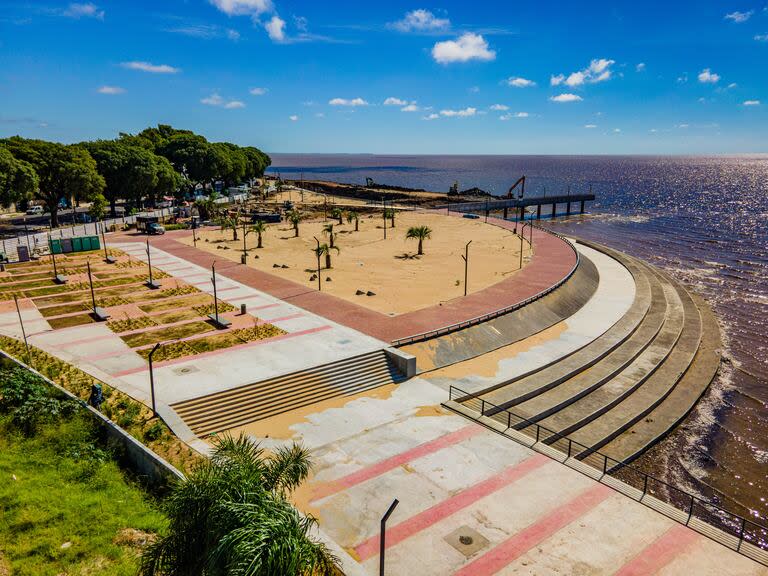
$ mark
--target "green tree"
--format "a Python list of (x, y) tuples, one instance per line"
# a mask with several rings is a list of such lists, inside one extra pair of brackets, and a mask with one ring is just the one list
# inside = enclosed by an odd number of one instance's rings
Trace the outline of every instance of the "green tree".
[(235, 213), (224, 213), (220, 218), (219, 222), (222, 231), (229, 229), (231, 229), (233, 233), (233, 241), (238, 241), (238, 228), (240, 225), (240, 219), (239, 214)]
[(340, 225), (342, 224), (343, 214), (342, 210), (337, 207), (335, 207), (330, 211), (330, 216), (338, 220), (338, 224)]
[(295, 234), (295, 238), (299, 236), (299, 224), (303, 218), (302, 214), (297, 210), (292, 210), (287, 214), (288, 220), (292, 223)]
[(0, 205), (6, 207), (32, 196), (38, 188), (38, 177), (32, 165), (28, 162), (16, 159), (4, 146), (0, 145)]
[(359, 214), (355, 211), (351, 211), (347, 212), (347, 222), (351, 224), (354, 220), (355, 226), (355, 232), (359, 231)]
[(332, 267), (331, 256), (331, 252), (335, 249), (337, 253), (341, 252), (339, 248), (334, 246), (329, 246), (326, 242), (318, 247), (313, 249), (317, 257), (325, 256), (325, 265), (326, 269), (330, 269)]
[(330, 248), (335, 248), (335, 239), (336, 235), (334, 231), (334, 224), (326, 224), (322, 230), (323, 235), (328, 236), (330, 244)]
[(309, 451), (297, 445), (277, 449), (269, 455), (254, 442), (242, 435), (236, 439), (228, 436), (215, 440), (211, 458), (201, 463), (183, 480), (176, 484), (164, 502), (164, 508), (169, 521), (168, 533), (149, 546), (143, 553), (140, 574), (144, 576), (212, 576), (217, 575), (270, 576), (275, 575), (298, 576), (329, 576), (335, 572), (337, 561), (325, 546), (312, 537), (311, 532), (317, 521), (311, 517), (302, 517), (289, 501), (290, 494), (308, 477), (311, 467)]
[(33, 196), (42, 201), (51, 215), (51, 227), (58, 227), (58, 205), (60, 200), (66, 198), (87, 201), (103, 191), (105, 184), (104, 178), (98, 173), (96, 163), (86, 149), (76, 145), (67, 145), (39, 140), (25, 139), (17, 136), (0, 141), (11, 153), (14, 157), (31, 164), (39, 179), (39, 185)]
[(215, 202), (217, 194), (213, 192), (210, 196), (201, 198), (195, 201), (194, 205), (197, 209), (201, 219), (204, 220), (216, 220), (219, 216), (219, 204)]
[(393, 228), (395, 227), (395, 218), (396, 212), (393, 208), (389, 208), (385, 210), (385, 217), (390, 219), (392, 229)]
[(426, 239), (430, 239), (432, 231), (429, 227), (425, 226), (417, 226), (409, 228), (406, 234), (406, 239), (418, 239), (418, 249), (417, 251), (418, 255), (423, 255), (423, 241)]
[(102, 194), (98, 194), (92, 199), (90, 208), (89, 209), (89, 214), (93, 220), (98, 221), (104, 218), (106, 212), (107, 204), (107, 200)]
[(252, 227), (252, 231), (257, 234), (257, 248), (260, 249), (262, 248), (262, 237), (263, 233), (267, 231), (267, 227), (264, 221), (257, 220)]

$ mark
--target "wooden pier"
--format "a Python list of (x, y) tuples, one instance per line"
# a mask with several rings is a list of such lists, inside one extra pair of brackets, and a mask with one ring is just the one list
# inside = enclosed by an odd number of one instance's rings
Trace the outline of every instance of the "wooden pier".
[(488, 199), (484, 201), (452, 203), (439, 207), (449, 212), (472, 213), (483, 213), (487, 215), (491, 212), (502, 211), (506, 220), (509, 216), (509, 211), (519, 211), (521, 219), (524, 215), (525, 208), (536, 206), (536, 219), (541, 219), (542, 211), (542, 206), (551, 206), (551, 217), (556, 216), (556, 208), (558, 204), (566, 204), (566, 216), (570, 216), (574, 212), (572, 208), (577, 204), (579, 213), (584, 214), (586, 202), (595, 200), (595, 194), (589, 193), (587, 194), (575, 194), (509, 199)]

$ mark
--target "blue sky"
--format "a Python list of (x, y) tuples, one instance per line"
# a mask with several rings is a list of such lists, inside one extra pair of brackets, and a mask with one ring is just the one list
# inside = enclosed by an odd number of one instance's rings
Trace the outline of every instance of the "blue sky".
[(768, 152), (768, 2), (470, 2), (309, 2), (274, 0), (198, 0), (63, 2), (0, 2), (0, 137), (16, 134), (68, 142), (114, 136), (159, 123), (192, 129), (214, 140), (227, 140), (273, 152), (521, 154), (712, 153)]

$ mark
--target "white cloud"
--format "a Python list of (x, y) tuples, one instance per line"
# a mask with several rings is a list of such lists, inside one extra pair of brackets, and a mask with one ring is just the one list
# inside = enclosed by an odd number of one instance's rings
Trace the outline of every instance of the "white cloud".
[(435, 113), (432, 113), (428, 115), (423, 117), (422, 119), (425, 120), (434, 120), (439, 118), (439, 114)]
[(712, 83), (712, 84), (716, 83), (720, 80), (720, 76), (716, 73), (712, 73), (710, 69), (708, 67), (698, 74), (698, 78), (699, 82), (704, 83)]
[(642, 72), (646, 70), (646, 64), (642, 62), (636, 65), (636, 71), (638, 72)]
[(495, 104), (490, 106), (490, 109), (496, 111), (505, 111), (509, 110), (509, 107), (505, 105), (501, 104)]
[(736, 83), (730, 83), (727, 87), (727, 89), (734, 89), (738, 87), (738, 84)]
[(419, 111), (419, 107), (417, 105), (416, 101), (414, 101), (399, 109), (403, 112), (415, 112)]
[(759, 34), (754, 36), (754, 40), (760, 42), (768, 42), (768, 34)]
[(477, 109), (473, 107), (468, 107), (464, 109), (455, 110), (451, 109), (440, 110), (440, 115), (446, 117), (469, 117), (473, 116), (477, 114)]
[(584, 125), (584, 128), (588, 129), (592, 129), (597, 128), (597, 125), (595, 124), (588, 124)]
[(503, 115), (499, 117), (500, 120), (505, 121), (515, 118), (521, 119), (523, 118), (527, 118), (531, 115), (527, 112), (518, 112), (514, 113), (508, 113)]
[(747, 12), (742, 12), (736, 11), (729, 13), (724, 16), (724, 19), (732, 21), (736, 23), (741, 23), (745, 22), (750, 19), (750, 17), (754, 14), (754, 10), (751, 10)]
[(103, 20), (105, 15), (104, 10), (100, 10), (95, 4), (89, 3), (70, 3), (63, 13), (65, 17), (77, 19), (84, 18), (93, 18)]
[(250, 95), (258, 96), (265, 95), (268, 91), (268, 89), (263, 87), (254, 87), (249, 90)]
[(678, 83), (687, 83), (688, 81), (688, 75), (686, 74), (684, 74), (680, 76), (676, 79), (677, 84)]
[(679, 124), (675, 125), (675, 128), (680, 129), (685, 129), (689, 128), (690, 125), (686, 123), (681, 123), (683, 124)]
[(511, 77), (507, 79), (507, 84), (512, 87), (521, 88), (535, 87), (537, 82), (521, 77)]
[(124, 62), (120, 65), (128, 69), (141, 71), (150, 73), (163, 74), (175, 74), (181, 71), (180, 69), (169, 65), (163, 64), (158, 65), (142, 61), (132, 61), (128, 62)]
[(299, 116), (297, 115), (290, 115), (288, 119), (294, 122), (295, 122), (299, 120)]
[(761, 104), (760, 100), (747, 100), (743, 102), (743, 106), (758, 106)]
[(201, 99), (201, 103), (206, 105), (228, 109), (238, 109), (243, 108), (246, 106), (243, 102), (236, 100), (226, 100), (218, 93), (214, 92), (208, 97)]
[(110, 95), (117, 95), (125, 93), (125, 89), (121, 87), (105, 85), (98, 88), (97, 92), (101, 94)]
[(236, 41), (240, 39), (240, 34), (238, 31), (231, 29), (227, 29), (226, 31), (226, 35), (229, 40)]
[(404, 100), (394, 97), (389, 97), (382, 103), (386, 106), (403, 106), (407, 104), (408, 103)]
[(350, 107), (367, 106), (368, 102), (361, 98), (357, 97), (352, 99), (336, 98), (331, 99), (328, 103), (332, 106), (345, 106)]
[(233, 41), (240, 40), (240, 33), (234, 30), (222, 28), (216, 25), (200, 24), (189, 24), (169, 29), (167, 31), (173, 33), (208, 40), (219, 38), (226, 38)]
[(438, 18), (430, 11), (423, 9), (418, 9), (407, 13), (402, 20), (390, 24), (391, 27), (402, 32), (431, 32), (445, 30), (450, 27), (450, 20), (446, 18)]
[(561, 103), (576, 102), (581, 101), (584, 99), (576, 94), (568, 93), (563, 93), (556, 96), (549, 97), (550, 101)]
[(285, 21), (275, 14), (271, 19), (264, 24), (266, 30), (270, 39), (276, 42), (281, 42), (285, 40)]
[(580, 86), (586, 84), (592, 84), (602, 82), (611, 78), (612, 73), (611, 66), (616, 62), (613, 60), (601, 58), (592, 60), (587, 68), (572, 73), (566, 77), (563, 73), (555, 76), (551, 76), (550, 83), (553, 86), (564, 84), (570, 87)]
[(223, 12), (231, 16), (236, 15), (246, 15), (257, 16), (263, 13), (273, 10), (271, 0), (209, 0), (209, 2)]
[(619, 128), (614, 128), (612, 132), (615, 133), (620, 133), (621, 131), (621, 129)]
[(447, 64), (457, 62), (466, 62), (472, 60), (487, 61), (494, 60), (496, 55), (495, 51), (489, 49), (488, 43), (481, 35), (468, 32), (461, 35), (458, 39), (438, 42), (432, 47), (432, 55), (435, 61), (441, 64)]

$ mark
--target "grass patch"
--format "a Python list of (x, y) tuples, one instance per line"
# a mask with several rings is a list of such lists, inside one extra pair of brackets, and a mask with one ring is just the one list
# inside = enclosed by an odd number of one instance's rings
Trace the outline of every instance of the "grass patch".
[(49, 325), (54, 329), (59, 329), (72, 327), (91, 323), (95, 321), (90, 313), (76, 315), (59, 318), (53, 318), (48, 320)]
[[(193, 308), (196, 313), (200, 316), (207, 316), (215, 312), (215, 307), (212, 301), (211, 303), (205, 305), (197, 306)], [(236, 309), (233, 305), (219, 300), (218, 305), (218, 310), (219, 314), (233, 311)]]
[(106, 324), (110, 329), (117, 333), (124, 332), (157, 325), (157, 322), (148, 317), (137, 317), (131, 318), (126, 316), (126, 318), (122, 320), (116, 320), (110, 321)]
[(75, 312), (87, 310), (87, 306), (80, 302), (70, 304), (65, 304), (41, 309), (40, 312), (44, 317), (48, 317)]
[(210, 323), (203, 321), (199, 321), (172, 327), (134, 334), (120, 337), (132, 348), (153, 344), (167, 340), (173, 340), (192, 336), (210, 331), (214, 329)]
[(11, 276), (4, 276), (0, 278), (0, 282), (4, 283), (21, 281), (22, 280), (30, 280), (39, 279), (51, 276), (53, 275), (48, 272), (30, 273), (21, 272), (21, 274), (16, 274), (12, 271), (8, 271), (11, 273)]
[(210, 302), (211, 296), (204, 294), (200, 294), (198, 295), (175, 299), (149, 303), (145, 304), (140, 304), (139, 307), (143, 312), (148, 313), (163, 311), (177, 308), (186, 307), (190, 308)]
[(202, 317), (193, 309), (183, 309), (167, 312), (152, 316), (152, 319), (158, 324), (170, 324), (186, 320), (193, 320)]

